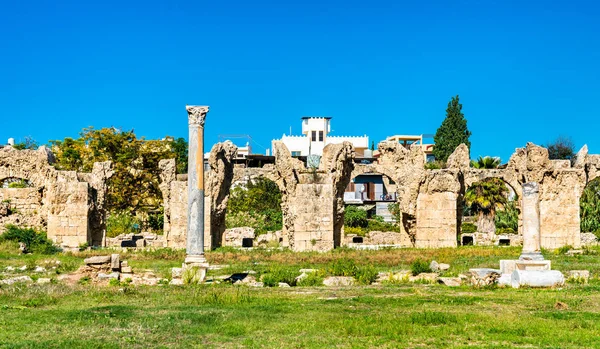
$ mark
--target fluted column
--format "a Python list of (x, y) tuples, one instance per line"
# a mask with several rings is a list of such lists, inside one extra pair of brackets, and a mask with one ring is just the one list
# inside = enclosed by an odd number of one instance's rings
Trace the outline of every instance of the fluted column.
[(206, 115), (209, 110), (209, 106), (185, 106), (188, 113), (189, 139), (188, 162), (188, 210), (186, 256), (185, 263), (189, 265), (202, 267), (206, 262), (204, 255), (204, 146), (203, 142), (204, 134), (204, 126)]

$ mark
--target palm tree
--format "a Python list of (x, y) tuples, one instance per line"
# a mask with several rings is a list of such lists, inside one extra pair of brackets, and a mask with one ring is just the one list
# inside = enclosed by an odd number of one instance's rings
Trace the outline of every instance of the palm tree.
[(493, 169), (497, 168), (500, 164), (502, 160), (498, 157), (492, 157), (488, 156), (482, 157), (480, 155), (477, 161), (473, 160), (471, 160), (471, 165), (473, 168), (480, 169)]
[(479, 233), (495, 233), (495, 214), (497, 209), (505, 205), (507, 201), (508, 190), (505, 184), (501, 179), (495, 178), (490, 178), (473, 184), (466, 192), (464, 198), (466, 205), (470, 206), (472, 212), (478, 214), (477, 228)]

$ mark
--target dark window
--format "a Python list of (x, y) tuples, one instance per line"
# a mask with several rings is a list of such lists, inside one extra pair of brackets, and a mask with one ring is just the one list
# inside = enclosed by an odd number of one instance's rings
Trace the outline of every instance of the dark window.
[(319, 131), (319, 141), (322, 142), (323, 140), (323, 133), (324, 133), (323, 131)]
[(301, 151), (292, 151), (291, 154), (291, 156), (296, 157), (302, 156), (301, 155)]
[(363, 243), (363, 237), (357, 236), (355, 237), (353, 237), (352, 242), (355, 243)]
[(499, 239), (499, 246), (510, 246), (510, 239)]
[(474, 244), (473, 237), (471, 236), (462, 236), (462, 245), (464, 246), (468, 245), (472, 245)]
[(312, 140), (313, 142), (316, 141), (316, 137), (317, 133), (316, 131), (312, 131)]
[(251, 238), (243, 238), (242, 241), (242, 247), (246, 248), (253, 247), (253, 239)]

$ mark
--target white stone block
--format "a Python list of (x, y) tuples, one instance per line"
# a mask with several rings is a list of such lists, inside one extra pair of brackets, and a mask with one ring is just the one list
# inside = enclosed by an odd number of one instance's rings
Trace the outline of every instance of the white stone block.
[(511, 276), (511, 284), (513, 288), (519, 288), (520, 286), (539, 287), (555, 287), (564, 285), (565, 280), (563, 275), (560, 271), (552, 270), (515, 270)]

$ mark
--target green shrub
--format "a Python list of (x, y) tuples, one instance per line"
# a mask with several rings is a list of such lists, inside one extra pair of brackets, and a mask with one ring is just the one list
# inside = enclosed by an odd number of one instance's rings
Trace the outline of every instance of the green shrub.
[(8, 188), (25, 188), (29, 187), (28, 183), (24, 180), (20, 180), (16, 181), (9, 183)]
[(560, 254), (566, 254), (569, 250), (573, 249), (573, 246), (569, 245), (568, 245), (560, 247), (557, 251), (559, 255)]
[(380, 219), (374, 219), (368, 220), (368, 224), (367, 229), (369, 231), (373, 231), (394, 232), (399, 232), (401, 231), (400, 226), (392, 223), (385, 222), (383, 221), (383, 217), (379, 216), (374, 216), (376, 217), (380, 217)]
[(366, 233), (365, 229), (358, 227), (344, 227), (344, 234), (347, 235), (355, 234), (359, 236), (365, 236), (366, 234)]
[(474, 233), (477, 231), (477, 227), (475, 224), (466, 222), (461, 224), (461, 234), (469, 234)]
[(351, 227), (368, 227), (367, 212), (364, 210), (360, 209), (352, 205), (348, 205), (350, 206), (346, 206), (344, 214), (344, 225)]
[(126, 234), (133, 233), (138, 231), (140, 226), (140, 220), (136, 217), (126, 212), (120, 212), (116, 213), (112, 213), (108, 216), (107, 220), (106, 229), (106, 233), (107, 237), (115, 237), (122, 234)]
[(312, 286), (322, 286), (325, 275), (323, 271), (319, 270), (319, 271), (307, 273), (306, 276), (297, 282), (297, 286), (305, 287)]
[(45, 232), (36, 230), (32, 228), (21, 228), (14, 225), (7, 225), (5, 233), (0, 236), (0, 242), (5, 241), (15, 241), (24, 243), (30, 252), (44, 254), (53, 254), (58, 252), (58, 248), (48, 239)]
[(296, 286), (296, 278), (298, 274), (296, 269), (285, 268), (281, 267), (273, 267), (267, 273), (262, 275), (261, 280), (264, 284), (264, 286), (271, 287), (277, 287), (279, 283), (286, 283), (291, 286)]
[(368, 285), (376, 281), (377, 277), (378, 277), (378, 273), (374, 266), (370, 265), (366, 265), (364, 266), (356, 267), (355, 269), (354, 276), (358, 283), (361, 284)]
[(112, 286), (120, 286), (121, 284), (119, 280), (115, 278), (113, 278), (109, 280), (109, 285)]
[(411, 264), (411, 272), (413, 276), (420, 275), (418, 274), (425, 273), (430, 273), (431, 271), (429, 265), (430, 264), (425, 261), (418, 259)]
[(513, 234), (517, 234), (517, 232), (511, 228), (509, 227), (505, 227), (507, 228), (497, 228), (496, 230), (496, 234), (498, 235)]
[(334, 276), (354, 276), (357, 267), (353, 259), (343, 258), (342, 259), (338, 259), (332, 262), (328, 269), (329, 273)]
[(147, 227), (151, 229), (152, 232), (156, 233), (160, 233), (163, 231), (164, 227), (164, 215), (162, 207), (158, 212), (156, 212), (148, 213), (148, 218), (146, 223)]
[(446, 162), (436, 160), (432, 162), (427, 162), (424, 166), (425, 169), (433, 170), (436, 169), (442, 169), (446, 167)]
[(270, 231), (282, 230), (283, 218), (281, 207), (281, 193), (276, 183), (266, 178), (259, 178), (250, 182), (244, 187), (236, 187), (230, 190), (230, 195), (227, 206), (226, 224), (227, 228), (241, 227), (245, 226), (254, 228), (257, 235), (261, 235)]
[(497, 231), (502, 230), (507, 231), (503, 234), (512, 234), (508, 231), (513, 231), (513, 234), (518, 231), (518, 222), (519, 210), (516, 205), (516, 201), (508, 201), (504, 206), (502, 210), (496, 211), (495, 219), (496, 233), (501, 234)]

